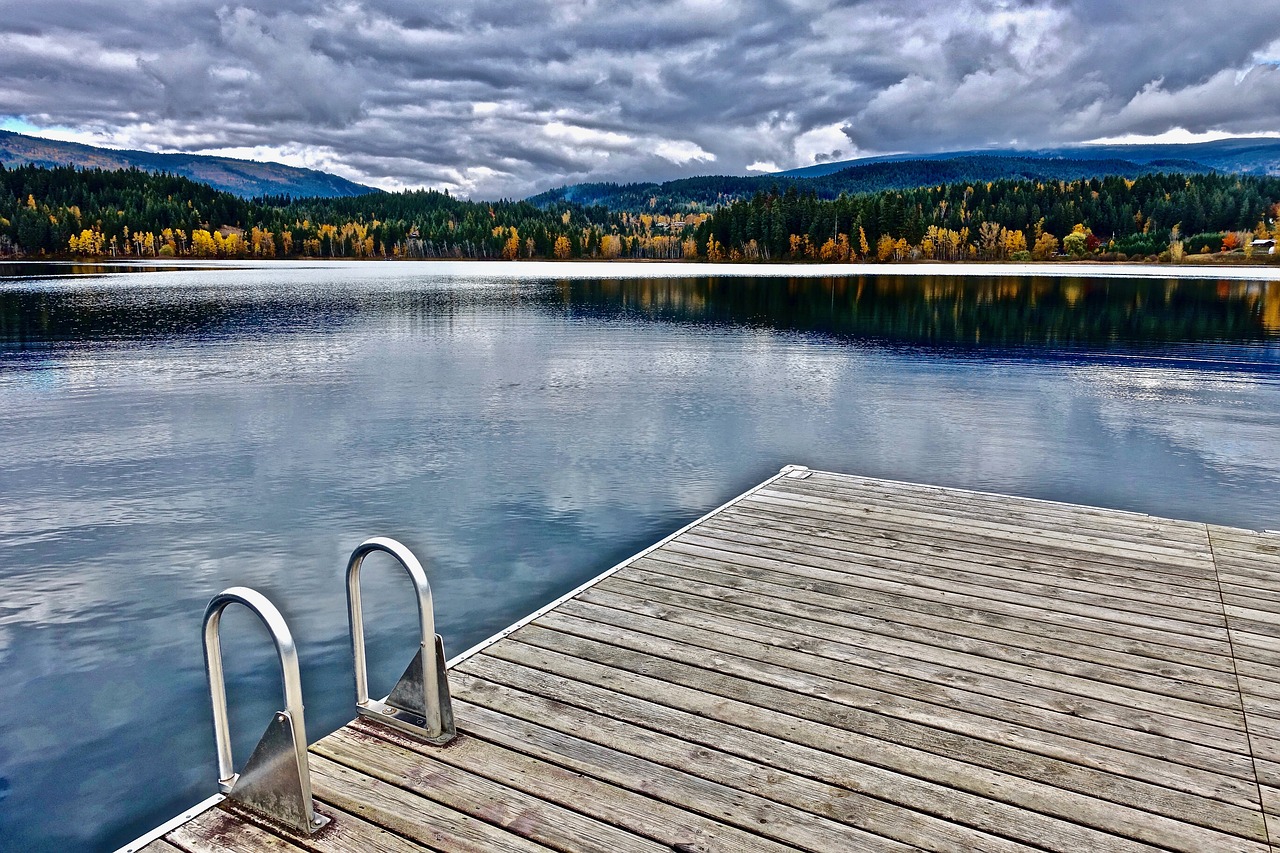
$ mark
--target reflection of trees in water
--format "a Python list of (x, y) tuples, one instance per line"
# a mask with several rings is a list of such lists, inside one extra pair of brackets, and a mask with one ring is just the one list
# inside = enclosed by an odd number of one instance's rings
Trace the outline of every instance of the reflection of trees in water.
[(998, 346), (1217, 341), (1249, 342), (1280, 338), (1280, 283), (1135, 279), (906, 277), (888, 275), (832, 278), (665, 278), (561, 281), (557, 284), (514, 282), (507, 288), (397, 287), (382, 291), (323, 286), (308, 290), (190, 288), (125, 290), (69, 286), (65, 289), (0, 291), (0, 343), (21, 347), (56, 341), (99, 341), (324, 331), (376, 315), (380, 321), (420, 329), (486, 313), (555, 305), (585, 315), (649, 317), (668, 321), (755, 326), (914, 343)]
[(355, 306), (354, 300), (310, 300), (248, 293), (229, 295), (212, 290), (142, 291), (67, 289), (63, 290), (0, 292), (0, 343), (22, 346), (57, 342), (81, 342), (185, 337), (207, 335), (215, 336), (282, 331), (332, 325), (350, 317)]
[(195, 302), (149, 303), (118, 292), (50, 291), (33, 292), (13, 291), (0, 293), (0, 342), (21, 346), (56, 341), (85, 341), (180, 335), (197, 332), (218, 323), (224, 313), (216, 302), (207, 301)]
[(561, 298), (575, 308), (611, 313), (636, 313), (664, 320), (751, 325), (922, 343), (1014, 345), (1039, 344), (1065, 345), (1115, 342), (1256, 341), (1280, 335), (1280, 283), (1178, 280), (1003, 277), (998, 278), (912, 277), (886, 275), (819, 279), (805, 278), (781, 279), (722, 278), (562, 281)]

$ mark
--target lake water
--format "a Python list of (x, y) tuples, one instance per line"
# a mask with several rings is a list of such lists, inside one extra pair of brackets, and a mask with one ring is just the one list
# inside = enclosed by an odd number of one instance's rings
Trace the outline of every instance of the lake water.
[[(600, 280), (585, 266), (370, 264), (136, 270), (0, 265), (0, 848), (7, 850), (111, 850), (215, 791), (214, 751), (200, 640), (202, 608), (224, 586), (251, 585), (273, 598), (289, 620), (300, 647), (311, 739), (349, 720), (353, 702), (342, 571), (350, 548), (373, 533), (400, 537), (428, 564), (447, 650), (455, 654), (789, 464), (1069, 501), (1256, 528), (1280, 528), (1280, 284), (1273, 282), (877, 275), (845, 278), (662, 278), (664, 267), (615, 267), (619, 276)], [(243, 761), (279, 701), (278, 674), (265, 636), (243, 610), (230, 610), (223, 629), (238, 760)], [(412, 608), (399, 574), (374, 564), (364, 573), (375, 690), (388, 688), (414, 645)]]

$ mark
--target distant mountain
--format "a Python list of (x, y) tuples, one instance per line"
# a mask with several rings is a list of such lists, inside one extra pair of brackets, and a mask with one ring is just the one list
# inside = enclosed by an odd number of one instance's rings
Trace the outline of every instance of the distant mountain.
[(810, 178), (833, 174), (853, 167), (879, 163), (928, 160), (949, 160), (979, 156), (1043, 160), (1104, 161), (1115, 159), (1138, 164), (1176, 167), (1180, 163), (1194, 163), (1202, 171), (1204, 167), (1223, 172), (1259, 175), (1280, 175), (1280, 138), (1238, 138), (1199, 143), (1133, 144), (1086, 145), (1028, 150), (1018, 149), (995, 149), (946, 152), (931, 154), (903, 154), (824, 163), (775, 173), (782, 176)]
[(834, 199), (842, 193), (851, 195), (959, 183), (987, 182), (1005, 179), (1034, 180), (1077, 180), (1111, 175), (1132, 178), (1151, 173), (1211, 173), (1216, 168), (1188, 159), (1168, 159), (1142, 163), (1113, 157), (1076, 158), (1029, 156), (1019, 152), (1000, 154), (981, 153), (915, 158), (888, 158), (818, 166), (807, 169), (757, 176), (709, 176), (683, 179), (662, 183), (613, 184), (609, 183), (578, 184), (554, 189), (527, 199), (543, 208), (565, 203), (604, 207), (619, 211), (669, 213), (712, 208), (776, 189), (782, 191), (794, 186), (798, 191), (816, 193), (819, 198)]
[(177, 153), (163, 154), (132, 150), (112, 150), (76, 143), (52, 140), (0, 130), (0, 163), (9, 168), (29, 164), (46, 167), (73, 165), (78, 167), (111, 170), (135, 168), (152, 173), (165, 173), (185, 177), (244, 198), (273, 195), (289, 195), (296, 198), (313, 197), (331, 198), (359, 196), (380, 191), (322, 171), (225, 157)]

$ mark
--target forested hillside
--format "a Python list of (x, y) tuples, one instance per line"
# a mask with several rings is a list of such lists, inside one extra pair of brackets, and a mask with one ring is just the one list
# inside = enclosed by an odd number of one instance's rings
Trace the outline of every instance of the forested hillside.
[[(582, 257), (621, 251), (619, 234), (630, 231), (623, 217), (603, 209), (542, 210), (525, 202), (467, 202), (436, 191), (385, 193), (345, 198), (290, 199), (286, 197), (246, 200), (183, 178), (131, 170), (115, 171), (25, 167), (7, 170), (0, 166), (0, 254), (20, 251), (28, 255), (247, 257)], [(670, 258), (679, 252), (661, 244), (671, 240), (664, 236), (656, 243)]]
[(245, 198), (270, 194), (287, 194), (312, 197), (345, 197), (379, 192), (374, 189), (322, 171), (274, 163), (207, 155), (111, 149), (26, 135), (0, 130), (0, 166), (14, 168), (30, 164), (50, 168), (70, 165), (80, 168), (115, 170), (135, 168), (145, 171), (186, 177)]
[(783, 194), (763, 194), (727, 206), (696, 229), (699, 251), (712, 259), (813, 259), (841, 261), (856, 257), (883, 260), (918, 258), (947, 260), (1052, 258), (1061, 253), (1077, 257), (1099, 254), (1149, 256), (1168, 252), (1175, 262), (1186, 252), (1252, 249), (1252, 238), (1272, 237), (1280, 210), (1280, 178), (1160, 174), (1140, 177), (1050, 182), (1008, 180), (974, 184), (962, 183), (825, 200), (789, 189)]
[(1096, 256), (1180, 259), (1186, 252), (1255, 251), (1254, 238), (1271, 238), (1280, 209), (1280, 178), (1166, 174), (1067, 181), (1013, 180), (950, 183), (911, 189), (840, 195), (831, 200), (790, 186), (784, 192), (760, 192), (706, 214), (634, 213), (562, 202), (544, 209), (527, 202), (471, 202), (433, 191), (386, 193), (341, 199), (239, 198), (183, 178), (144, 172), (0, 167), (0, 255), (237, 258), (330, 257), (367, 258), (625, 258), (792, 261), (1017, 259)]
[(529, 198), (530, 203), (543, 207), (566, 203), (601, 205), (617, 211), (666, 214), (707, 211), (762, 193), (778, 193), (793, 187), (799, 192), (815, 194), (818, 198), (832, 200), (843, 194), (850, 195), (960, 183), (983, 183), (1000, 180), (1074, 181), (1104, 176), (1135, 177), (1148, 174), (1176, 172), (1190, 174), (1213, 172), (1211, 168), (1192, 161), (1164, 161), (1142, 164), (1120, 159), (1052, 159), (1028, 157), (971, 155), (943, 159), (925, 158), (856, 164), (833, 172), (817, 174), (775, 174), (759, 176), (705, 176), (658, 183), (615, 184), (609, 183), (580, 184), (559, 188)]

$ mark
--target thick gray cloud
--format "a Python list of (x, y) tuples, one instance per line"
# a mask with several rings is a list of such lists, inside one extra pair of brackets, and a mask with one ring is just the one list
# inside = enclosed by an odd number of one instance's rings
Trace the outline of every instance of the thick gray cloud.
[(1255, 0), (1221, 0), (1211, 6), (1142, 0), (957, 0), (947, 3), (918, 0), (679, 0), (625, 3), (494, 0), (447, 4), (405, 0), (279, 0), (104, 3), (90, 0), (0, 0), (0, 115), (13, 127), (38, 129), (126, 147), (235, 153), (315, 166), (381, 186), (437, 186), (479, 197), (518, 196), (571, 181), (649, 179), (789, 167), (873, 153), (1016, 145), (1035, 146), (1137, 134), (1280, 131), (1280, 13)]

